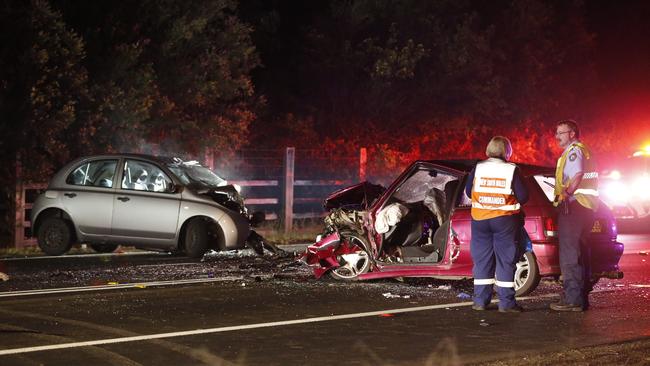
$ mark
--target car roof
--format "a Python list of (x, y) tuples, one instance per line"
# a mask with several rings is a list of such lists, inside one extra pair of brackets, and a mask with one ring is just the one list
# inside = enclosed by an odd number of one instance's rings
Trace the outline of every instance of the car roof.
[(148, 154), (134, 153), (108, 153), (104, 154), (100, 154), (83, 156), (73, 160), (64, 166), (65, 168), (70, 169), (80, 163), (84, 161), (90, 160), (113, 159), (127, 158), (128, 159), (136, 159), (145, 160), (163, 165), (178, 164), (179, 161), (186, 161), (183, 159), (179, 159), (178, 157), (166, 156), (160, 156)]
[(159, 164), (164, 168), (170, 164), (176, 163), (174, 157), (162, 156), (157, 156), (148, 154), (130, 153), (107, 153), (105, 154), (97, 154), (80, 157), (69, 162), (57, 171), (50, 180), (49, 187), (61, 187), (66, 185), (65, 181), (73, 169), (79, 165), (89, 161), (108, 159), (119, 159), (123, 158), (130, 159), (137, 159)]
[(149, 154), (133, 153), (108, 153), (106, 154), (88, 155), (75, 160), (97, 159), (108, 158), (132, 158), (149, 160), (156, 161), (162, 163), (166, 163), (172, 161), (172, 157), (162, 156), (158, 156)]
[[(453, 159), (449, 160), (420, 160), (416, 162), (433, 164), (456, 170), (461, 172), (468, 173), (473, 169), (480, 160), (478, 159)], [(520, 168), (522, 173), (524, 176), (539, 175), (554, 175), (555, 171), (554, 167), (548, 167), (536, 165), (520, 163), (514, 163)]]

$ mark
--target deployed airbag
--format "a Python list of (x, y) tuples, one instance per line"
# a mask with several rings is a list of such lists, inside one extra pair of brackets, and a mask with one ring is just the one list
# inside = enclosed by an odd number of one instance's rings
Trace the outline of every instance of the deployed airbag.
[(385, 207), (381, 210), (378, 213), (374, 224), (376, 232), (380, 234), (383, 234), (389, 231), (391, 227), (397, 224), (409, 211), (407, 207), (399, 203), (394, 203)]

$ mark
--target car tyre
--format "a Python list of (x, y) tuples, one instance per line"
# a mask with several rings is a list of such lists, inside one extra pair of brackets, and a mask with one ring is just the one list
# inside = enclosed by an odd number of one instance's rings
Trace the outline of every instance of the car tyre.
[(187, 256), (193, 258), (198, 258), (202, 257), (208, 248), (209, 237), (207, 223), (200, 219), (194, 219), (188, 223), (185, 233), (184, 249)]
[(40, 249), (46, 254), (52, 256), (56, 256), (64, 254), (70, 249), (72, 242), (72, 232), (71, 225), (66, 221), (58, 217), (50, 217), (45, 219), (38, 229), (37, 234), (37, 239)]
[(366, 273), (370, 270), (371, 260), (370, 256), (366, 249), (368, 246), (367, 240), (362, 236), (356, 233), (348, 232), (341, 232), (341, 236), (342, 240), (353, 246), (355, 250), (355, 253), (340, 256), (339, 262), (342, 266), (332, 269), (329, 273), (331, 277), (337, 280), (353, 280), (357, 279), (359, 275)]
[(515, 286), (516, 296), (524, 296), (532, 292), (538, 286), (541, 279), (539, 268), (535, 254), (529, 250), (523, 254), (520, 260), (516, 265), (515, 276), (514, 280)]
[(109, 253), (113, 252), (117, 249), (118, 245), (116, 244), (89, 244), (89, 245), (95, 252), (102, 253)]

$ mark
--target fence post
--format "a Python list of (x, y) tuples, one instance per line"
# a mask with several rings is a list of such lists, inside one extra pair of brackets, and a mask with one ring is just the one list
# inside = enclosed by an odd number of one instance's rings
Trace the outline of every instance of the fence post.
[(361, 182), (366, 181), (366, 177), (367, 157), (367, 150), (365, 147), (361, 147), (363, 148), (360, 148), (359, 159), (359, 182)]
[(295, 147), (287, 147), (285, 151), (284, 160), (284, 172), (283, 207), (284, 229), (285, 233), (292, 231), (293, 217), (294, 185)]
[(214, 153), (212, 149), (208, 147), (206, 147), (204, 151), (204, 162), (207, 168), (211, 169), (209, 170), (214, 170), (215, 166), (214, 165)]
[(24, 225), (23, 227), (25, 210), (24, 187), (22, 173), (22, 168), (20, 160), (20, 154), (16, 154), (16, 161), (15, 172), (16, 176), (15, 184), (16, 182), (15, 193), (15, 211), (14, 234), (14, 248), (21, 248), (24, 244)]

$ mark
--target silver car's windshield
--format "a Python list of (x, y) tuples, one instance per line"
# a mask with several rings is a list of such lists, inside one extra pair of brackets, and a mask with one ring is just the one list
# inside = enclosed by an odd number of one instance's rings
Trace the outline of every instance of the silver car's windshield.
[(206, 187), (217, 187), (226, 185), (227, 181), (217, 175), (209, 169), (200, 165), (198, 162), (192, 161), (188, 162), (184, 162), (177, 164), (169, 164), (168, 167), (181, 181), (185, 185), (194, 184)]

